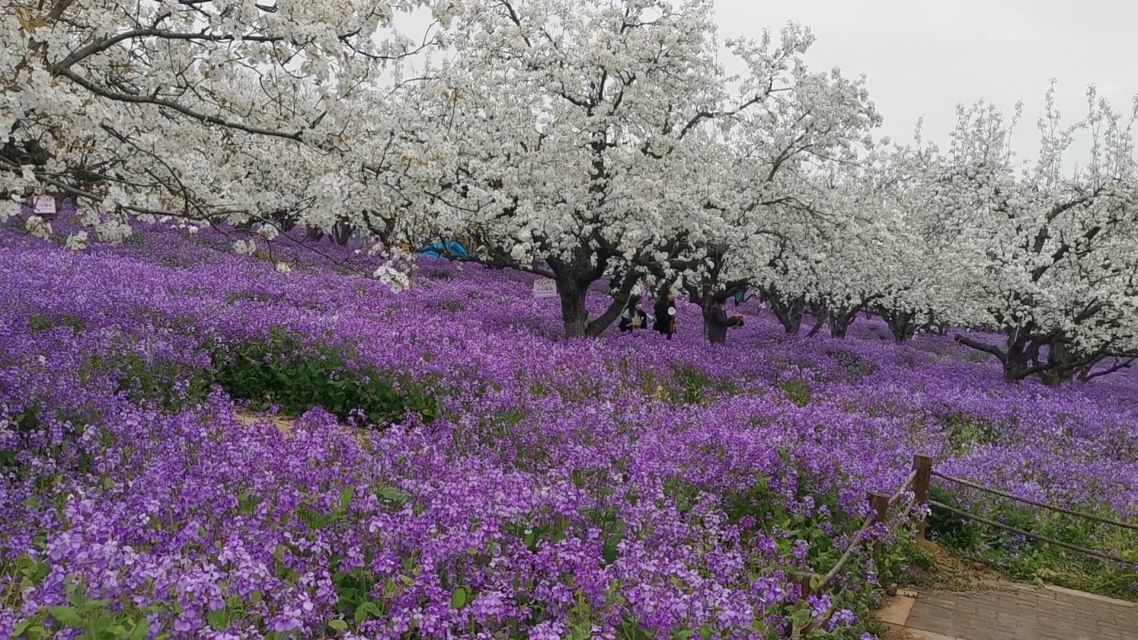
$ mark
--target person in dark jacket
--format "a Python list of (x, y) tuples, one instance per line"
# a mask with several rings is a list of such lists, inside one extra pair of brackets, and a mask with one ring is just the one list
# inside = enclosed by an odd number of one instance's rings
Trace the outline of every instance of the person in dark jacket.
[(637, 329), (647, 328), (648, 320), (647, 314), (640, 308), (641, 296), (637, 295), (632, 295), (620, 319), (619, 328), (621, 332), (628, 332)]
[(654, 306), (655, 321), (654, 328), (658, 332), (666, 336), (670, 340), (675, 333), (676, 329), (676, 316), (677, 312), (674, 300), (674, 294), (668, 289), (661, 289)]
[(726, 343), (727, 327), (743, 325), (743, 317), (741, 313), (736, 313), (732, 316), (728, 316), (724, 307), (727, 297), (725, 293), (720, 293), (715, 296), (713, 305), (707, 313), (708, 324), (707, 322), (708, 337), (711, 343), (716, 344)]

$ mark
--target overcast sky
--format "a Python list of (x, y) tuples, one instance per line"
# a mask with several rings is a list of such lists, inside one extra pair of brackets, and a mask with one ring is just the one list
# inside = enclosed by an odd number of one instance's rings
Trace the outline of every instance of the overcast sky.
[(1035, 124), (1051, 77), (1058, 79), (1057, 102), (1066, 122), (1085, 115), (1085, 88), (1091, 83), (1120, 110), (1126, 111), (1138, 89), (1138, 3), (1122, 0), (959, 0), (938, 2), (905, 0), (716, 0), (721, 39), (737, 36), (758, 37), (766, 26), (776, 31), (790, 19), (810, 27), (817, 39), (807, 58), (819, 70), (839, 66), (847, 76), (866, 75), (871, 97), (886, 120), (881, 133), (908, 142), (918, 117), (925, 117), (925, 138), (943, 143), (955, 122), (955, 105), (985, 98), (1010, 112), (1017, 100), (1025, 101), (1024, 123), (1017, 138), (1017, 149), (1030, 152), (1037, 148)]

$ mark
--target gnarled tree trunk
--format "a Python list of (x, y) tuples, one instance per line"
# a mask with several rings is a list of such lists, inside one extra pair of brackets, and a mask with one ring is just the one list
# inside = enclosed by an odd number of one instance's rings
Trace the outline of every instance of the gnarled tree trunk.
[(890, 309), (882, 309), (881, 313), (884, 317), (889, 328), (896, 342), (904, 342), (912, 339), (915, 335), (917, 329), (916, 314), (915, 312)]
[(830, 328), (831, 337), (836, 338), (843, 339), (847, 337), (849, 328), (855, 319), (858, 311), (856, 309), (851, 312), (840, 312), (830, 314), (828, 320)]
[(830, 332), (832, 337), (842, 339), (846, 338), (850, 327), (856, 319), (858, 315), (868, 305), (868, 300), (854, 306), (834, 308), (828, 308), (827, 321), (830, 327)]
[(604, 312), (590, 321), (586, 303), (589, 289), (592, 284), (602, 277), (606, 267), (604, 259), (593, 265), (590, 257), (582, 252), (570, 260), (565, 260), (551, 257), (547, 260), (553, 275), (561, 305), (565, 337), (570, 338), (589, 336), (594, 337), (598, 336), (618, 318), (640, 276), (638, 272), (629, 269), (622, 277), (618, 290), (612, 294), (612, 300)]
[(772, 287), (767, 292), (766, 296), (771, 306), (771, 310), (788, 335), (795, 335), (799, 333), (807, 305), (805, 298), (784, 295)]
[(581, 287), (576, 280), (569, 278), (556, 278), (557, 291), (561, 305), (561, 312), (565, 337), (569, 338), (585, 336), (588, 326), (588, 311), (586, 306), (587, 292), (587, 287)]
[(1048, 386), (1059, 386), (1080, 376), (1085, 376), (1092, 367), (1106, 357), (1106, 353), (1102, 351), (1090, 353), (1079, 351), (1067, 337), (1059, 333), (1035, 334), (1027, 330), (1017, 328), (1009, 331), (1005, 349), (977, 341), (960, 335), (956, 336), (956, 341), (972, 348), (991, 354), (1001, 362), (1005, 381), (1018, 382), (1034, 376)]

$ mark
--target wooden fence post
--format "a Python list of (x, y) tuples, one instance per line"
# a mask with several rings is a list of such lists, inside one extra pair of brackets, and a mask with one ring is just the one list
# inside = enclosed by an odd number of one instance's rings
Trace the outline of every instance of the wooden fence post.
[[(873, 521), (874, 525), (885, 523), (888, 518), (888, 513), (890, 505), (890, 497), (885, 495), (869, 492), (867, 498), (874, 512)], [(871, 552), (875, 559), (878, 554), (881, 546), (879, 539), (875, 539), (871, 545)]]
[(887, 521), (890, 497), (877, 493), (869, 492), (867, 498), (874, 511), (874, 524), (879, 524)]
[[(930, 490), (932, 467), (932, 457), (918, 454), (913, 456), (913, 469), (916, 473), (913, 485), (915, 497), (915, 502), (919, 505), (928, 503), (930, 496)], [(927, 527), (925, 519), (921, 519), (918, 526), (918, 532), (919, 538), (924, 539), (927, 537)]]

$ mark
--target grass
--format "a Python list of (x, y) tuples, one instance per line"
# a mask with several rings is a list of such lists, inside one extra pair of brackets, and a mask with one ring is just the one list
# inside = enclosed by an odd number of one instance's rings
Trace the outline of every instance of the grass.
[[(959, 557), (981, 563), (1008, 578), (1019, 581), (1051, 584), (1123, 599), (1138, 599), (1133, 587), (1138, 581), (1138, 536), (1135, 532), (1057, 513), (1018, 506), (1002, 504), (983, 511), (982, 516), (1009, 526), (1077, 546), (1118, 556), (1127, 560), (1127, 565), (1111, 562), (1009, 532), (941, 510), (934, 510), (928, 519), (929, 534)], [(961, 509), (961, 502), (941, 488), (933, 486), (932, 499)]]

